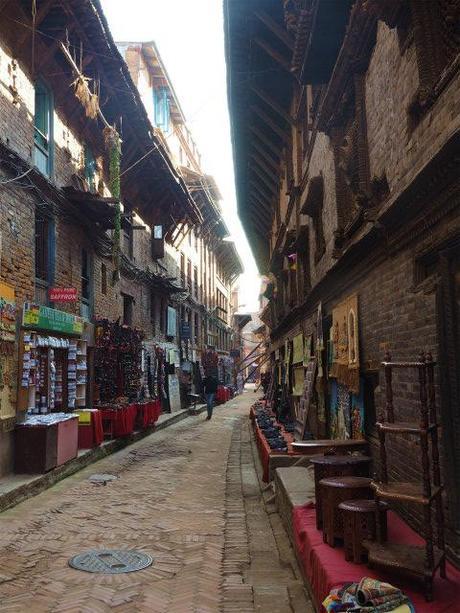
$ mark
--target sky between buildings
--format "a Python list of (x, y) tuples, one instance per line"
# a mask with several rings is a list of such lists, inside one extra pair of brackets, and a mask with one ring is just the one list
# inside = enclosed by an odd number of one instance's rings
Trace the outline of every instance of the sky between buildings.
[(240, 280), (240, 300), (241, 310), (257, 310), (260, 284), (255, 263), (236, 211), (236, 202), (226, 88), (226, 70), (224, 52), (223, 13), (223, 0), (127, 0), (101, 0), (115, 41), (155, 41), (172, 81), (195, 141), (202, 156), (202, 165), (205, 172), (214, 176), (224, 199), (222, 205), (224, 216), (245, 267), (245, 273)]

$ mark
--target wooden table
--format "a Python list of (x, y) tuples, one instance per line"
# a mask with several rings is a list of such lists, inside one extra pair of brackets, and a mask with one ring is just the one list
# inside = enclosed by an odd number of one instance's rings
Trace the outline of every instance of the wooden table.
[(373, 493), (370, 478), (362, 477), (345, 476), (343, 477), (334, 477), (322, 479), (320, 482), (321, 494), (323, 506), (323, 541), (334, 547), (336, 538), (343, 539), (343, 522), (342, 513), (339, 507), (340, 503), (351, 500), (362, 499), (373, 499)]
[(368, 449), (368, 444), (366, 440), (362, 439), (357, 440), (351, 439), (344, 440), (334, 439), (317, 439), (319, 440), (299, 441), (292, 442), (293, 451), (306, 455), (324, 454), (332, 451), (332, 452), (344, 454), (348, 452), (358, 451), (356, 452), (366, 453)]
[(311, 458), (310, 462), (314, 465), (315, 489), (316, 511), (316, 527), (321, 530), (323, 524), (321, 491), (319, 483), (322, 479), (330, 477), (353, 476), (360, 476), (365, 477), (369, 475), (369, 466), (371, 462), (371, 458), (363, 455), (319, 455)]
[(358, 500), (351, 500), (340, 503), (339, 508), (342, 514), (344, 539), (345, 559), (358, 564), (363, 562), (363, 557), (367, 557), (367, 550), (363, 545), (364, 540), (375, 541), (376, 537), (376, 513), (380, 513), (380, 524), (382, 528), (382, 536), (386, 541), (387, 535), (387, 515), (388, 506), (384, 503), (377, 504), (375, 500), (363, 499)]

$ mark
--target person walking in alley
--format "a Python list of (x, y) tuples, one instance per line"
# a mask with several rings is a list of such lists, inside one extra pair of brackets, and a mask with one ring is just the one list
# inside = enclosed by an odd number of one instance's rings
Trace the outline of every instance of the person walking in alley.
[(212, 416), (213, 411), (214, 401), (215, 395), (217, 391), (217, 379), (212, 375), (207, 375), (204, 380), (204, 391), (206, 400), (207, 408), (207, 416), (206, 420), (210, 420)]

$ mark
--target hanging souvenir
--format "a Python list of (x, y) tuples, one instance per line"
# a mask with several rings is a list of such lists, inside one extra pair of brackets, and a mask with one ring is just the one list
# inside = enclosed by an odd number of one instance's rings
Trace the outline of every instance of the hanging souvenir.
[(360, 364), (359, 357), (358, 314), (358, 298), (356, 294), (349, 297), (333, 309), (332, 339), (333, 345), (333, 362), (330, 371), (331, 377), (335, 377), (341, 383), (347, 387), (352, 393), (359, 394), (359, 368)]

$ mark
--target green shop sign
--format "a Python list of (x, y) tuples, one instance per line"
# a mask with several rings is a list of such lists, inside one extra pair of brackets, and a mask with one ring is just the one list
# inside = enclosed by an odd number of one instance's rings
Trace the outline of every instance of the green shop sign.
[(23, 326), (27, 328), (31, 328), (73, 335), (81, 335), (83, 331), (83, 319), (74, 315), (62, 311), (31, 303), (25, 303), (23, 310)]

